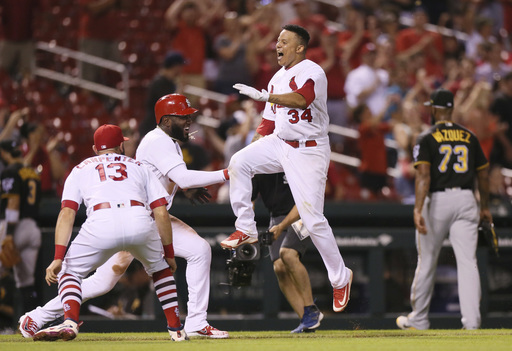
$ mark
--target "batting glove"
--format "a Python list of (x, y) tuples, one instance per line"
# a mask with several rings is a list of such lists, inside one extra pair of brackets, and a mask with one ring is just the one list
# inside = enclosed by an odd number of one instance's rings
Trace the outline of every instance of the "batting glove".
[(262, 101), (267, 102), (269, 98), (269, 93), (264, 89), (261, 90), (261, 92), (254, 88), (246, 85), (238, 83), (234, 85), (233, 84), (233, 88), (239, 90), (240, 94), (246, 95), (252, 99), (258, 101)]

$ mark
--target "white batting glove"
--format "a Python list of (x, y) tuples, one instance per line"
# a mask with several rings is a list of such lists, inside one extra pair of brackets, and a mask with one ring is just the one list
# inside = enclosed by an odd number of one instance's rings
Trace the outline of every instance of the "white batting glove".
[(262, 101), (267, 102), (269, 98), (269, 93), (264, 89), (263, 88), (261, 92), (254, 88), (246, 85), (244, 84), (238, 83), (234, 85), (233, 84), (233, 88), (239, 90), (240, 94), (246, 95), (252, 99), (258, 101)]

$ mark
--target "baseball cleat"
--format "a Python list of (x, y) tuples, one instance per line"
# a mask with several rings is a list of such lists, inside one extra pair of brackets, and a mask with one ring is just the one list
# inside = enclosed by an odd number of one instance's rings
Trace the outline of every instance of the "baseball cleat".
[(414, 330), (417, 329), (413, 327), (409, 322), (408, 317), (404, 316), (400, 316), (396, 318), (396, 323), (399, 328), (403, 330)]
[(222, 241), (220, 245), (224, 248), (227, 249), (233, 249), (238, 247), (243, 244), (250, 244), (257, 243), (259, 238), (255, 238), (245, 234), (242, 232), (237, 230), (233, 233), (229, 236), (229, 237)]
[(67, 319), (61, 324), (41, 330), (34, 335), (33, 340), (36, 341), (53, 341), (61, 339), (65, 341), (73, 340), (78, 334), (78, 324), (71, 319)]
[(347, 306), (350, 298), (351, 284), (352, 284), (353, 274), (352, 270), (348, 269), (350, 272), (350, 277), (348, 282), (343, 288), (337, 289), (333, 289), (333, 310), (336, 312), (340, 312), (344, 310)]
[(189, 339), (187, 335), (187, 334), (183, 328), (183, 324), (180, 328), (175, 328), (167, 327), (169, 333), (172, 341), (180, 342), (181, 341), (188, 341)]
[(291, 333), (313, 333), (317, 330), (315, 329), (311, 329), (305, 328), (303, 324), (301, 322), (298, 327), (291, 331)]
[(20, 317), (19, 322), (19, 329), (23, 337), (28, 338), (32, 338), (38, 332), (40, 328), (38, 324), (30, 317), (28, 313), (27, 313)]
[(317, 329), (320, 325), (320, 323), (324, 316), (315, 304), (311, 306), (304, 306), (304, 314), (298, 327), (291, 331), (291, 333), (314, 332), (316, 327)]
[(189, 336), (196, 336), (207, 337), (215, 339), (224, 339), (229, 337), (229, 333), (226, 331), (222, 331), (210, 325), (208, 325), (202, 329), (201, 330), (188, 333)]

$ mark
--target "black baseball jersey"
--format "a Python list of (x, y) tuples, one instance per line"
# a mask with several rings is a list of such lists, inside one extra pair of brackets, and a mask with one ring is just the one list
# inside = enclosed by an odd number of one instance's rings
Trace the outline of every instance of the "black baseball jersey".
[(40, 177), (33, 168), (24, 166), (20, 163), (10, 165), (3, 170), (0, 176), (1, 193), (0, 204), (0, 217), (4, 219), (9, 196), (14, 195), (20, 195), (20, 219), (25, 218), (30, 218), (37, 219), (39, 209), (39, 205), (41, 193), (41, 186)]
[(475, 135), (465, 128), (455, 123), (448, 121), (439, 121), (427, 131), (421, 134), (413, 151), (414, 161), (415, 168), (420, 164), (429, 164), (431, 177), (430, 186), (430, 192), (441, 191), (447, 188), (452, 188), (473, 189), (476, 172), (488, 166), (488, 162)]
[(295, 204), (293, 198), (291, 191), (285, 177), (284, 173), (279, 173), (275, 174), (259, 174), (254, 176), (252, 180), (253, 189), (252, 200), (255, 200), (259, 193), (265, 206), (270, 212), (272, 217), (275, 217), (288, 214)]

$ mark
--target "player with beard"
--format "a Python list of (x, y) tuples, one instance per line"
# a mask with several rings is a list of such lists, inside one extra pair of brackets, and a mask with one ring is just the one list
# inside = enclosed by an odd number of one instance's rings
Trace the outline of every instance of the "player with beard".
[[(167, 209), (169, 210), (178, 187), (184, 190), (188, 198), (202, 203), (207, 202), (210, 194), (202, 187), (226, 181), (229, 177), (227, 169), (211, 172), (187, 170), (178, 141), (188, 142), (192, 117), (198, 110), (192, 108), (185, 96), (178, 94), (169, 94), (160, 98), (155, 105), (156, 128), (149, 132), (142, 140), (136, 152), (136, 159), (150, 168), (168, 191), (169, 195)], [(202, 336), (212, 338), (227, 338), (229, 333), (210, 326), (206, 319), (210, 287), (211, 248), (209, 243), (197, 234), (195, 230), (177, 218), (171, 215), (175, 256), (183, 258), (187, 261), (186, 276), (189, 297), (184, 328), (188, 336)], [(82, 297), (83, 301), (109, 292), (121, 277), (133, 259), (128, 252), (118, 252), (96, 270), (95, 274), (82, 282)], [(58, 297), (46, 304), (20, 317), (20, 331), (24, 337), (31, 337), (45, 324), (63, 315), (62, 305)]]

